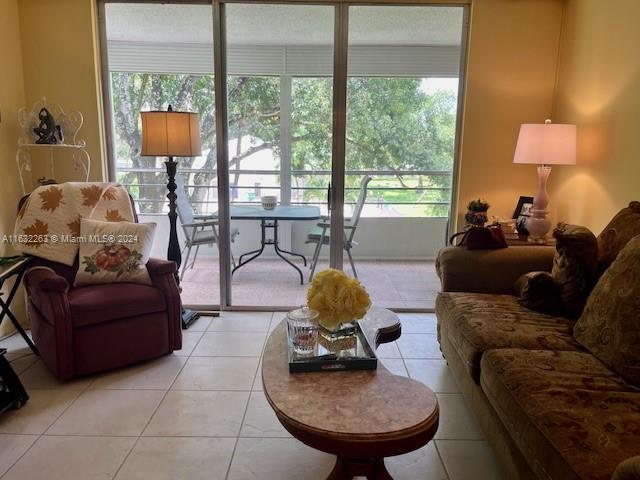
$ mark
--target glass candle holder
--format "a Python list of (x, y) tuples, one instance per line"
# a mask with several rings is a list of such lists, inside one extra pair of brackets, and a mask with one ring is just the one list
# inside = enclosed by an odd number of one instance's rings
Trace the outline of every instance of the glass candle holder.
[(318, 338), (318, 312), (311, 310), (307, 307), (300, 308), (287, 313), (287, 326), (289, 331), (289, 335), (295, 353), (299, 355), (311, 355), (315, 352)]

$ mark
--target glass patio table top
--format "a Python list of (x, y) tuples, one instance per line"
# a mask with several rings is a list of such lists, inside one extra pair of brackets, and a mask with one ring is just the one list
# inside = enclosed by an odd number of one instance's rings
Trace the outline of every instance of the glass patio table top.
[(267, 210), (258, 205), (230, 205), (230, 218), (237, 220), (306, 220), (313, 220), (320, 219), (321, 215), (319, 207), (315, 206), (299, 205), (279, 205), (271, 210)]

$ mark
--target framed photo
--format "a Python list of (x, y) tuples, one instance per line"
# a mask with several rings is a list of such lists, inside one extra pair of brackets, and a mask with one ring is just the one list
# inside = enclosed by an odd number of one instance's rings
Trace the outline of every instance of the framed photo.
[(533, 206), (533, 197), (527, 196), (520, 196), (516, 207), (514, 211), (513, 218), (516, 219), (516, 229), (520, 235), (528, 235), (528, 232), (526, 228), (526, 221), (530, 215), (530, 211)]

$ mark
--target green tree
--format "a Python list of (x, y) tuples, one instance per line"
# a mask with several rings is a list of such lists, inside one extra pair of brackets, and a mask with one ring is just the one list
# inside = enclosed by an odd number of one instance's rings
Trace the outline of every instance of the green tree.
[[(448, 201), (448, 191), (428, 189), (448, 187), (448, 177), (429, 177), (429, 183), (425, 185), (422, 177), (408, 176), (401, 172), (416, 170), (452, 170), (455, 123), (455, 95), (443, 92), (427, 95), (421, 87), (421, 79), (398, 78), (354, 77), (348, 80), (347, 170), (383, 170), (396, 172), (394, 184), (380, 178), (380, 186), (395, 185), (415, 189), (411, 195), (403, 195), (410, 200)], [(200, 114), (202, 145), (207, 153), (203, 164), (194, 159), (180, 159), (180, 171), (197, 167), (189, 176), (189, 183), (200, 187), (192, 190), (191, 199), (196, 207), (208, 197), (214, 198), (216, 158), (213, 78), (209, 76), (112, 73), (112, 85), (117, 158), (120, 167), (129, 167), (135, 171), (120, 174), (119, 181), (132, 185), (130, 191), (140, 199), (141, 212), (161, 212), (165, 180), (164, 174), (147, 170), (163, 166), (160, 159), (140, 157), (139, 151), (141, 138), (139, 112), (150, 109), (164, 109), (171, 103), (174, 109), (195, 111)], [(275, 77), (230, 76), (228, 82), (228, 100), (229, 136), (234, 149), (230, 153), (230, 170), (242, 169), (242, 160), (261, 150), (271, 149), (277, 159), (280, 153), (280, 112), (279, 79)], [(293, 84), (292, 137), (292, 169), (310, 171), (331, 170), (332, 83), (330, 78), (295, 78)], [(305, 190), (304, 200), (323, 201), (328, 176), (312, 175), (294, 178), (296, 186), (317, 187), (317, 190)], [(359, 176), (347, 176), (348, 199), (354, 199)], [(239, 176), (236, 172), (230, 179), (231, 187), (238, 187)]]

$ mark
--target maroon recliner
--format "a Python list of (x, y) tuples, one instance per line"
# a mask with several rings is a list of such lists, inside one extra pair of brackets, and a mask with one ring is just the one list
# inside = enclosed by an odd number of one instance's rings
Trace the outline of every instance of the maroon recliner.
[(168, 354), (181, 348), (182, 344), (180, 293), (174, 276), (177, 267), (174, 262), (151, 258), (147, 265), (152, 282), (152, 286), (132, 283), (119, 283), (73, 287), (75, 275), (78, 268), (78, 257), (72, 267), (34, 257), (31, 266), (24, 277), (32, 335), (44, 363), (57, 378), (65, 379), (112, 369)]

